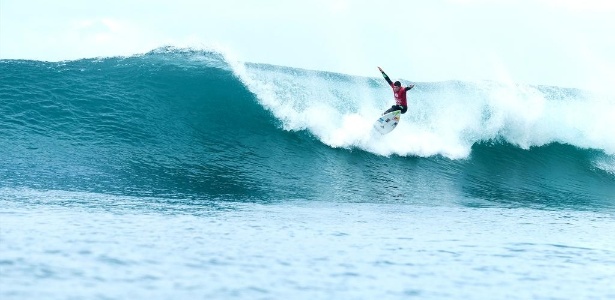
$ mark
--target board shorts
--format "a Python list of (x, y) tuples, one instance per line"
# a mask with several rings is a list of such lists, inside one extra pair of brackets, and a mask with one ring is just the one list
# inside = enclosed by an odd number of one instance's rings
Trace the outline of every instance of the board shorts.
[(383, 114), (387, 114), (388, 113), (396, 110), (400, 110), (402, 115), (406, 113), (408, 108), (407, 106), (397, 105), (393, 105), (393, 106), (383, 113)]

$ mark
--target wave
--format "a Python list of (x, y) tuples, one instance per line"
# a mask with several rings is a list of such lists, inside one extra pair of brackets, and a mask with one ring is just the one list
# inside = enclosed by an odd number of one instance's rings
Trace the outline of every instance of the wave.
[[(381, 194), (397, 200), (389, 188), (403, 186), (398, 178), (424, 176), (440, 178), (441, 184), (454, 188), (462, 180), (473, 179), (460, 191), (476, 198), (514, 198), (515, 192), (536, 190), (561, 200), (564, 191), (592, 201), (614, 198), (615, 140), (615, 102), (612, 98), (575, 89), (486, 82), (442, 82), (418, 83), (409, 95), (410, 109), (394, 132), (382, 138), (369, 133), (375, 117), (392, 104), (391, 90), (382, 79), (261, 64), (239, 62), (220, 52), (166, 47), (140, 55), (51, 62), (12, 60), (0, 60), (0, 142), (5, 160), (0, 163), (3, 185), (51, 189), (72, 189), (147, 195), (204, 195), (215, 198), (320, 198), (323, 190), (340, 198), (369, 199)], [(413, 183), (407, 187), (428, 193), (430, 189)], [(495, 184), (506, 191), (492, 195), (484, 192), (496, 190)], [(511, 186), (503, 183), (513, 179), (519, 181)]]
[(417, 87), (410, 92), (410, 111), (402, 117), (400, 125), (387, 140), (370, 139), (369, 129), (378, 115), (392, 104), (391, 92), (382, 79), (355, 77), (337, 74), (261, 65), (250, 65), (234, 70), (266, 108), (271, 110), (288, 130), (308, 130), (326, 144), (335, 147), (358, 147), (381, 155), (424, 156), (442, 155), (452, 159), (468, 158), (472, 145), (481, 142), (500, 140), (524, 149), (556, 143), (566, 144), (585, 149), (598, 149), (609, 155), (615, 154), (615, 131), (609, 130), (615, 126), (615, 122), (611, 117), (615, 109), (615, 99), (602, 95), (595, 95), (581, 90), (542, 86), (513, 85), (494, 82), (459, 82), (417, 83)]

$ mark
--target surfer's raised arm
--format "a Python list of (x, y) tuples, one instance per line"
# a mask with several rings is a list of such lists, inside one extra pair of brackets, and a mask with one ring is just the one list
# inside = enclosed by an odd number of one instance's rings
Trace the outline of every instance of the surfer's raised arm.
[[(378, 68), (384, 78), (391, 87), (394, 87), (394, 83), (392, 81), (384, 71), (379, 67)], [(414, 84), (412, 84), (404, 88), (405, 91), (407, 91), (413, 88), (414, 86)]]
[(384, 78), (391, 87), (393, 87), (393, 83), (386, 73), (379, 67), (378, 68)]

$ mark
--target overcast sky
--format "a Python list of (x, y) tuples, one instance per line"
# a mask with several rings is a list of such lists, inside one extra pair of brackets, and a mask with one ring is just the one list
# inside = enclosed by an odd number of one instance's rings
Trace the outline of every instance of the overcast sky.
[(143, 0), (72, 1), (66, 0), (0, 0), (0, 59), (35, 59), (52, 61), (90, 57), (124, 55), (142, 53), (164, 45), (204, 48), (215, 47), (228, 51), (242, 61), (259, 62), (367, 76), (379, 76), (376, 66), (381, 66), (393, 78), (402, 78), (415, 81), (468, 80), (491, 80), (607, 90), (615, 87), (615, 0), (443, 0), (416, 1), (406, 0), (199, 0), (175, 0), (171, 1)]

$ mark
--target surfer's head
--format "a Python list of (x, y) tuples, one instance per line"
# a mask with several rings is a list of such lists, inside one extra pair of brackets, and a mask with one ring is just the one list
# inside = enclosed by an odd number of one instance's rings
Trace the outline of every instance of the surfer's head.
[(399, 87), (401, 87), (401, 82), (399, 81), (395, 81), (394, 84), (394, 86)]

